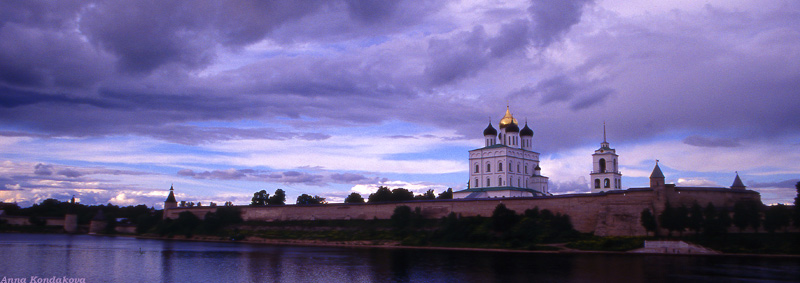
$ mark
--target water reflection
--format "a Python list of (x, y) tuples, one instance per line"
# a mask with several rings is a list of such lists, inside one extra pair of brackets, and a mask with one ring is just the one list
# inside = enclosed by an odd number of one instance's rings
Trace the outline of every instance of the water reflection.
[(359, 282), (631, 282), (672, 282), (677, 281), (722, 282), (726, 281), (753, 282), (769, 280), (800, 281), (800, 262), (793, 258), (660, 256), (617, 254), (535, 254), (525, 253), (351, 248), (252, 245), (237, 243), (212, 243), (169, 241), (80, 235), (46, 235), (0, 234), (0, 252), (5, 260), (0, 261), (0, 276), (14, 278), (35, 276), (44, 277), (56, 276), (87, 278), (87, 282), (202, 282), (215, 281), (244, 282), (316, 282), (320, 281)]

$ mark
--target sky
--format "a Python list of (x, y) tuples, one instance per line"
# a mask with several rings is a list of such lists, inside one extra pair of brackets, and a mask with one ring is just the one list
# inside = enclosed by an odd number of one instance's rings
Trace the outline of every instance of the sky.
[(468, 179), (468, 151), (483, 146), (482, 131), (490, 121), (495, 127), (508, 107), (516, 119), (534, 129), (533, 149), (540, 153), (542, 174), (550, 177), (550, 192), (557, 194), (588, 192), (593, 151), (600, 147), (605, 122), (608, 141), (619, 155), (623, 188), (645, 187), (657, 158), (668, 182), (684, 186), (731, 186), (737, 172), (749, 189), (760, 192), (764, 204), (792, 203), (800, 170), (800, 2), (791, 0), (731, 1), (558, 0), (538, 1), (357, 1), (90, 1), (0, 1), (0, 201), (28, 206), (51, 197), (65, 201), (74, 195), (81, 204), (149, 205), (160, 209), (171, 185), (179, 201), (249, 204), (254, 191), (284, 189), (289, 204), (300, 194), (318, 195), (339, 203), (353, 191), (366, 196), (381, 186), (423, 192), (465, 189)]

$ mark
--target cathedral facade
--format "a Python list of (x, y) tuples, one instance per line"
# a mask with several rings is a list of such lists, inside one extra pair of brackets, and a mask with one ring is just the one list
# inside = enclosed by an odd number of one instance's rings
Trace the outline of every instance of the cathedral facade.
[(521, 130), (519, 124), (507, 108), (504, 116), (498, 125), (499, 131), (492, 126), (491, 121), (483, 133), (485, 144), (482, 148), (469, 151), (469, 184), (467, 189), (455, 192), (452, 198), (486, 198), (509, 197), (525, 197), (550, 195), (548, 189), (548, 177), (541, 175), (541, 169), (539, 165), (539, 153), (532, 150), (532, 144), (533, 132), (526, 123)]

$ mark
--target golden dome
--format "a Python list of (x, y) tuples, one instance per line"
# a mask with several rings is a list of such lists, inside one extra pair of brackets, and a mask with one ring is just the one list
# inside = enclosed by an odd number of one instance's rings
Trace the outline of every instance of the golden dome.
[(501, 120), (499, 124), (499, 126), (501, 129), (505, 128), (511, 124), (513, 123), (518, 125), (518, 121), (512, 116), (508, 107), (507, 105), (507, 109), (504, 116)]

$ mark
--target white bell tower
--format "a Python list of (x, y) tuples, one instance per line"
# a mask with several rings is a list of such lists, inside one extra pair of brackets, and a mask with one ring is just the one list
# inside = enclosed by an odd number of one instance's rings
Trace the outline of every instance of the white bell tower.
[(621, 174), (618, 167), (619, 165), (618, 156), (615, 151), (615, 149), (610, 148), (609, 144), (606, 139), (606, 133), (605, 122), (603, 128), (603, 136), (604, 138), (600, 148), (596, 150), (593, 155), (593, 169), (590, 174), (591, 186), (591, 192), (594, 193), (612, 190), (619, 190), (622, 188), (621, 183)]

